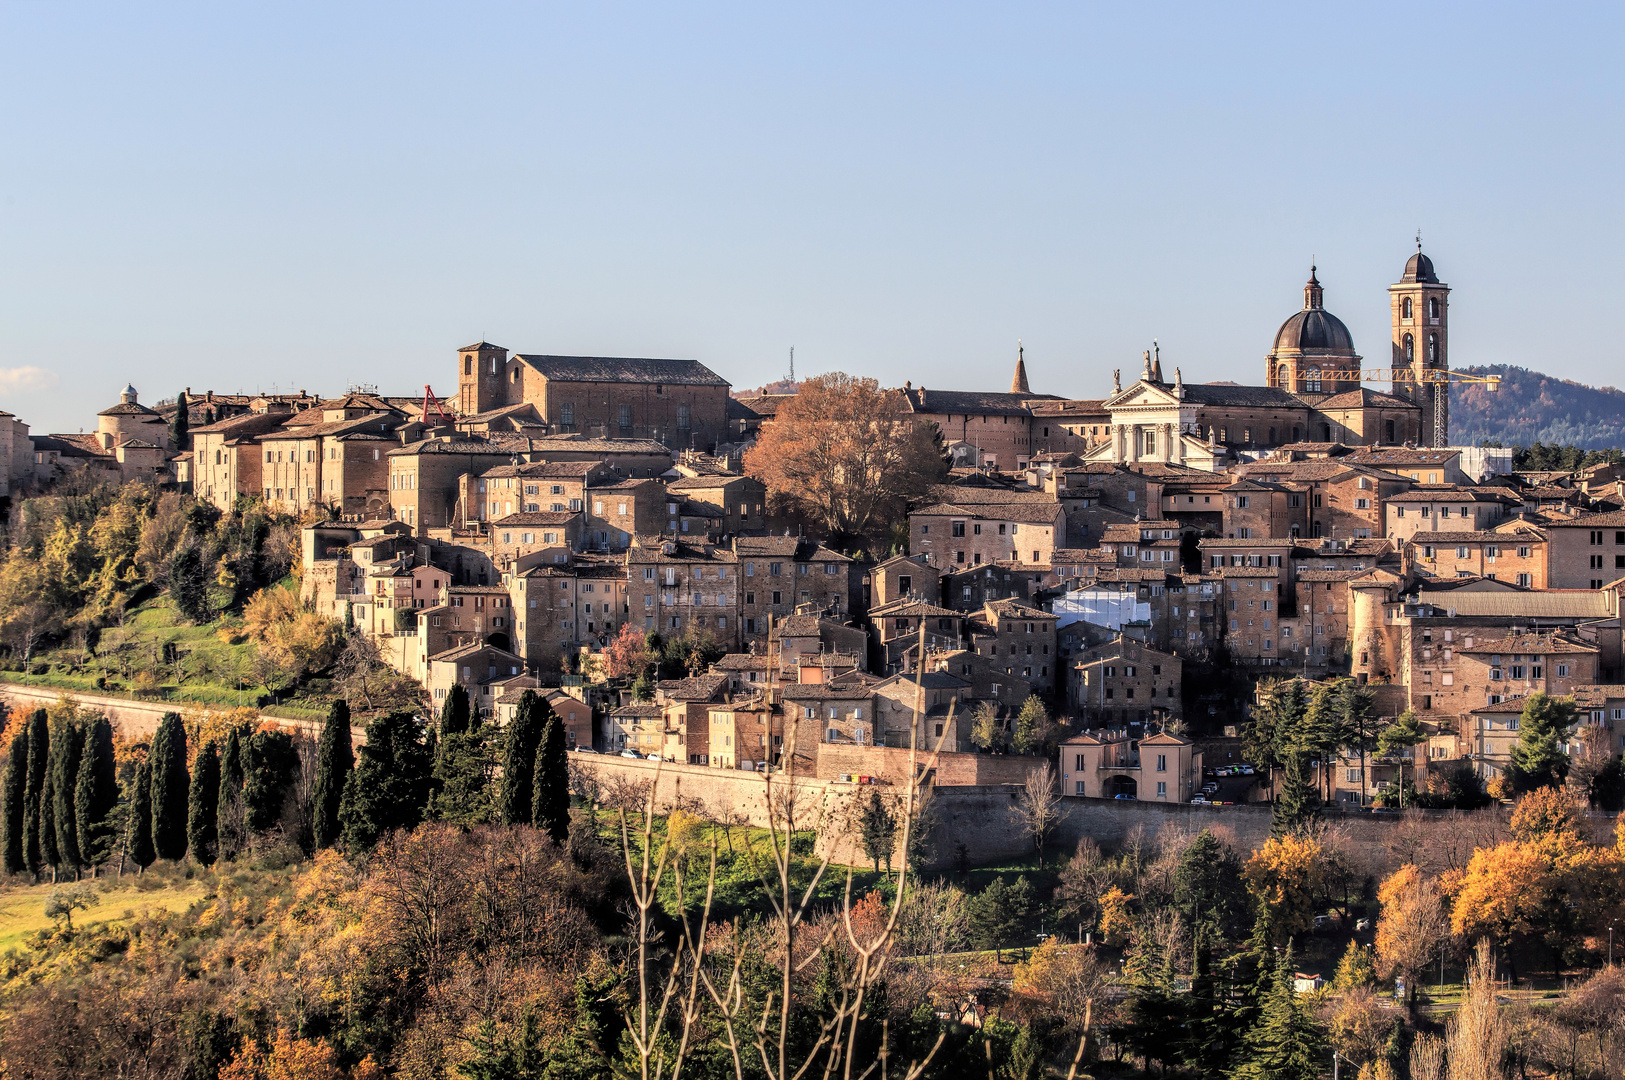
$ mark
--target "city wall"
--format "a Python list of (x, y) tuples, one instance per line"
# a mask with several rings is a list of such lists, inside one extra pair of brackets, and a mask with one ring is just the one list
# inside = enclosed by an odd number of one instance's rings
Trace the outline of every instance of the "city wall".
[[(225, 710), (228, 706), (209, 706), (188, 702), (149, 702), (70, 691), (59, 688), (26, 686), (0, 682), (0, 699), (10, 708), (27, 710), (52, 707), (65, 696), (73, 699), (82, 709), (103, 714), (111, 720), (121, 736), (130, 739), (141, 739), (153, 735), (162, 716), (171, 712), (183, 714), (196, 709)], [(313, 736), (319, 732), (320, 724), (310, 721), (265, 716), (265, 719), (287, 728), (302, 730)], [(366, 742), (363, 728), (352, 727), (352, 741), (356, 746)]]

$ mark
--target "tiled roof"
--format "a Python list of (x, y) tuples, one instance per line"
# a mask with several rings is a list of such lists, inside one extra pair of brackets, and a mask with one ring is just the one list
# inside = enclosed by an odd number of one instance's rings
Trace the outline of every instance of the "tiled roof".
[(785, 684), (780, 691), (783, 700), (802, 701), (828, 699), (837, 700), (856, 700), (866, 698), (872, 695), (872, 688), (864, 685), (853, 686), (831, 683)]
[(870, 609), (871, 617), (944, 617), (967, 618), (966, 613), (948, 609), (920, 601), (902, 599)]
[(1201, 405), (1216, 406), (1261, 407), (1291, 409), (1304, 409), (1308, 406), (1303, 400), (1279, 388), (1216, 383), (1200, 384), (1185, 383), (1185, 402)]
[(1502, 637), (1477, 639), (1473, 646), (1460, 648), (1463, 653), (1512, 654), (1530, 654), (1535, 655), (1596, 653), (1600, 651), (1597, 646), (1587, 644), (1560, 634), (1521, 634), (1513, 633)]
[(1423, 545), (1452, 546), (1459, 543), (1482, 542), (1497, 544), (1542, 543), (1547, 539), (1536, 530), (1525, 528), (1514, 532), (1482, 531), (1440, 532), (1436, 531), (1418, 532), (1412, 535), (1406, 543)]
[(430, 438), (411, 443), (390, 451), (388, 456), (435, 455), (471, 455), (508, 456), (524, 453), (527, 449), (525, 436), (505, 433), (495, 433), (488, 437), (478, 438), (467, 436), (448, 438)]
[(1574, 518), (1559, 522), (1550, 522), (1547, 527), (1552, 528), (1625, 528), (1625, 510), (1591, 514), (1582, 514)]
[(1421, 409), (1417, 403), (1389, 394), (1362, 387), (1357, 389), (1314, 399), (1313, 404), (1318, 410), (1360, 408), (1398, 408)]
[(532, 511), (512, 514), (489, 522), (494, 527), (513, 527), (529, 525), (564, 525), (579, 519), (581, 515), (577, 512), (561, 511)]
[(1001, 415), (1028, 416), (1029, 402), (1061, 400), (1052, 395), (967, 391), (928, 390), (922, 386), (902, 391), (912, 412), (939, 415), (959, 414), (968, 415)]
[(514, 358), (524, 362), (550, 380), (564, 382), (621, 383), (717, 386), (728, 387), (728, 382), (697, 361), (676, 359), (618, 358), (525, 354), (515, 354)]
[(995, 612), (1000, 618), (1008, 618), (1020, 620), (1034, 620), (1055, 619), (1056, 615), (1022, 604), (1012, 598), (986, 602), (985, 609)]
[(656, 684), (661, 693), (670, 698), (680, 701), (708, 701), (728, 684), (727, 675), (711, 673), (677, 680), (661, 680)]

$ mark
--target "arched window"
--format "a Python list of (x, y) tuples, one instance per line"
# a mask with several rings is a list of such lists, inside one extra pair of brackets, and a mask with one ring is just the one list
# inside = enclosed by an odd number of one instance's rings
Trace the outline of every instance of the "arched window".
[(1413, 302), (1411, 297), (1405, 297), (1402, 301), (1402, 317), (1407, 320), (1413, 318)]
[(464, 375), (471, 375), (473, 371), (474, 359), (471, 355), (470, 357), (465, 357), (465, 366)]
[(1331, 426), (1328, 424), (1322, 424), (1321, 427), (1322, 436), (1321, 441), (1330, 443), (1331, 439)]
[(1411, 334), (1405, 334), (1403, 340), (1403, 348), (1404, 360), (1409, 363), (1414, 361), (1414, 341)]
[(1428, 298), (1428, 318), (1435, 319), (1440, 316), (1440, 300), (1437, 296)]
[(1438, 342), (1437, 335), (1429, 333), (1427, 341), (1427, 361), (1429, 365), (1435, 365), (1439, 362), (1438, 351)]

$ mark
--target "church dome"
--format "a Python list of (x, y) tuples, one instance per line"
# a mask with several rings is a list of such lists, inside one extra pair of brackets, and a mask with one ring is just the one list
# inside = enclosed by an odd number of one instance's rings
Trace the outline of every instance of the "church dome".
[(1437, 284), (1438, 280), (1431, 260), (1419, 250), (1407, 261), (1401, 284), (1418, 283)]
[(1322, 289), (1312, 266), (1310, 278), (1305, 288), (1305, 307), (1286, 320), (1276, 334), (1272, 352), (1292, 351), (1354, 355), (1352, 336), (1345, 323), (1322, 307)]

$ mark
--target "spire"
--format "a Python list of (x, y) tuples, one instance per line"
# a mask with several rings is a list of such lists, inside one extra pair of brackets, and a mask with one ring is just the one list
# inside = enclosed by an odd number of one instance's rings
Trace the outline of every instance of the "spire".
[(1160, 361), (1160, 347), (1154, 338), (1153, 346), (1152, 382), (1163, 383), (1163, 376)]
[(1031, 392), (1024, 364), (1024, 350), (1020, 339), (1018, 339), (1018, 358), (1011, 386), (1011, 394), (1030, 394)]
[(1305, 310), (1317, 310), (1323, 308), (1323, 290), (1316, 276), (1316, 266), (1312, 263), (1310, 276), (1305, 288)]

